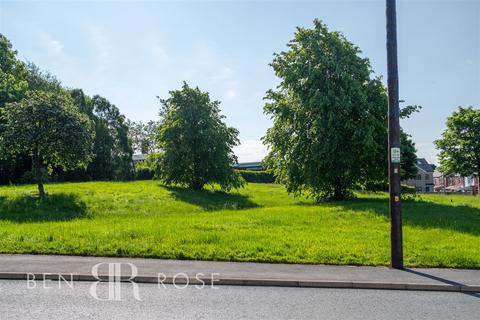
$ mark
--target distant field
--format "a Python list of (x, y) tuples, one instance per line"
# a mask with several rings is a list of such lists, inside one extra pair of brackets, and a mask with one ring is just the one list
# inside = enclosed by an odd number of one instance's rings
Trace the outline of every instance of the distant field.
[[(0, 187), (0, 253), (26, 253), (124, 256), (217, 260), (367, 265), (387, 265), (389, 261), (389, 226), (386, 194), (360, 195), (358, 199), (342, 203), (330, 203), (315, 205), (308, 199), (296, 199), (286, 194), (282, 186), (270, 184), (250, 184), (239, 192), (225, 193), (214, 191), (196, 192), (181, 188), (167, 188), (154, 181), (106, 182), (72, 183), (46, 185), (48, 198), (41, 201), (34, 196), (36, 189), (33, 185)], [(407, 266), (452, 267), (459, 268), (480, 268), (480, 197), (453, 195), (422, 195), (420, 200), (404, 202), (404, 240), (405, 262)]]

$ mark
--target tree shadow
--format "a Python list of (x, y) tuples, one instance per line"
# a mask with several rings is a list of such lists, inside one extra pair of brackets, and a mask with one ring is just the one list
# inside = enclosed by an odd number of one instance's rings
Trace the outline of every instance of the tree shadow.
[(87, 217), (86, 205), (74, 195), (68, 194), (54, 194), (52, 195), (47, 195), (43, 198), (31, 195), (24, 195), (12, 198), (0, 197), (0, 220), (10, 221), (20, 223), (38, 222), (59, 221), (64, 221)]
[(240, 210), (258, 207), (259, 205), (252, 201), (247, 196), (236, 193), (231, 193), (215, 190), (206, 190), (198, 191), (183, 187), (171, 186), (161, 186), (167, 189), (176, 200), (189, 203), (199, 207), (207, 211), (230, 210)]
[[(457, 205), (453, 206), (421, 200), (402, 201), (402, 216), (404, 225), (415, 226), (426, 228), (439, 228), (467, 233), (477, 236), (480, 236), (480, 208), (466, 205)], [(376, 214), (389, 218), (388, 199), (366, 199), (362, 198), (343, 202), (326, 203), (325, 205), (330, 206), (341, 207), (347, 210), (371, 211)]]

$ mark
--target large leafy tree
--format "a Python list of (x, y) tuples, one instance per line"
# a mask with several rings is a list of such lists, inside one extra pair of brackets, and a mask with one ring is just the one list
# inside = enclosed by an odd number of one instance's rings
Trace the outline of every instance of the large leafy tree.
[[(6, 103), (20, 101), (25, 95), (28, 89), (27, 74), (27, 69), (25, 64), (17, 58), (17, 51), (14, 50), (10, 42), (5, 36), (0, 33), (0, 109), (4, 108)], [(8, 157), (4, 154), (0, 162), (0, 183), (5, 183), (22, 174), (29, 166), (24, 156), (17, 156), (16, 159)], [(2, 123), (0, 121), (0, 131), (2, 127)]]
[(92, 158), (92, 142), (94, 138), (94, 133), (91, 121), (76, 108), (68, 95), (61, 93), (34, 91), (21, 101), (9, 103), (0, 112), (2, 127), (0, 142), (1, 153), (27, 154), (32, 157), (39, 193), (42, 198), (45, 194), (43, 183), (46, 172), (56, 166), (60, 166), (66, 170), (73, 169), (79, 167), (85, 167)]
[[(387, 96), (384, 87), (379, 78), (371, 78), (372, 71), (368, 59), (360, 57), (361, 50), (351, 43), (339, 32), (331, 32), (320, 20), (315, 20), (313, 29), (298, 28), (293, 40), (289, 42), (287, 51), (276, 54), (271, 65), (281, 81), (277, 89), (268, 91), (264, 110), (273, 120), (273, 127), (269, 129), (263, 140), (271, 149), (265, 161), (280, 181), (285, 183), (288, 191), (295, 194), (306, 193), (317, 199), (329, 199), (342, 200), (352, 195), (351, 190), (354, 184), (385, 180), (387, 173)], [(410, 148), (404, 149), (411, 157), (415, 157), (413, 142)], [(404, 135), (404, 141), (411, 141)], [(412, 170), (411, 166), (406, 166), (407, 170)]]
[(90, 110), (92, 118), (95, 124), (96, 139), (94, 145), (94, 158), (88, 169), (91, 175), (94, 179), (109, 180), (122, 180), (131, 178), (133, 174), (132, 156), (133, 152), (128, 134), (129, 130), (127, 121), (124, 115), (122, 115), (117, 107), (104, 98), (98, 95), (84, 103), (81, 101), (79, 93), (77, 93), (80, 105), (85, 104), (84, 109)]
[(435, 141), (436, 146), (440, 151), (439, 155), (440, 169), (444, 174), (459, 174), (465, 176), (476, 175), (480, 175), (480, 109), (476, 109), (472, 107), (460, 107), (447, 119), (446, 128), (442, 135), (442, 138)]
[(160, 112), (161, 118), (157, 137), (160, 153), (157, 159), (157, 176), (167, 184), (179, 184), (186, 185), (196, 190), (200, 190), (207, 184), (217, 183), (225, 190), (241, 187), (244, 181), (231, 167), (237, 160), (232, 150), (233, 146), (239, 143), (237, 130), (226, 125), (222, 120), (224, 116), (220, 115), (219, 101), (211, 101), (208, 93), (201, 91), (197, 88), (193, 88), (184, 83), (182, 89), (171, 91), (169, 99), (161, 100), (163, 106)]
[(27, 69), (25, 64), (16, 58), (17, 51), (13, 49), (11, 43), (5, 36), (0, 33), (0, 108), (9, 102), (15, 102), (21, 100), (25, 95), (28, 89), (27, 74)]

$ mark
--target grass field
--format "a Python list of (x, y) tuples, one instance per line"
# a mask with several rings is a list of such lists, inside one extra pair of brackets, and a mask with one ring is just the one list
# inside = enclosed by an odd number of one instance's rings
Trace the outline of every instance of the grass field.
[[(386, 194), (358, 195), (358, 199), (342, 203), (328, 203), (317, 205), (306, 199), (296, 199), (288, 195), (280, 185), (250, 184), (239, 192), (223, 193), (216, 191), (196, 192), (181, 188), (161, 186), (157, 181), (138, 181), (134, 182), (100, 182), (53, 184), (45, 186), (49, 196), (42, 201), (35, 197), (36, 186), (0, 186), (0, 252), (151, 257), (188, 259), (367, 265), (386, 265), (389, 261), (389, 226)], [(420, 200), (404, 202), (404, 240), (405, 262), (407, 266), (424, 266), (470, 268), (480, 268), (480, 197), (462, 196), (422, 195)]]

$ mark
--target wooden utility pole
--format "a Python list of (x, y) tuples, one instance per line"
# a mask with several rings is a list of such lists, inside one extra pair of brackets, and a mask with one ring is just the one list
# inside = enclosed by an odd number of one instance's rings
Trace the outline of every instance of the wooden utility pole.
[(388, 140), (389, 148), (388, 152), (389, 162), (389, 191), (390, 195), (389, 206), (391, 225), (391, 267), (399, 269), (403, 268), (402, 220), (401, 211), (401, 195), (400, 158), (400, 136), (399, 113), (399, 95), (398, 74), (397, 51), (396, 16), (396, 0), (386, 0), (387, 57), (388, 73), (388, 116), (389, 120), (388, 127)]

